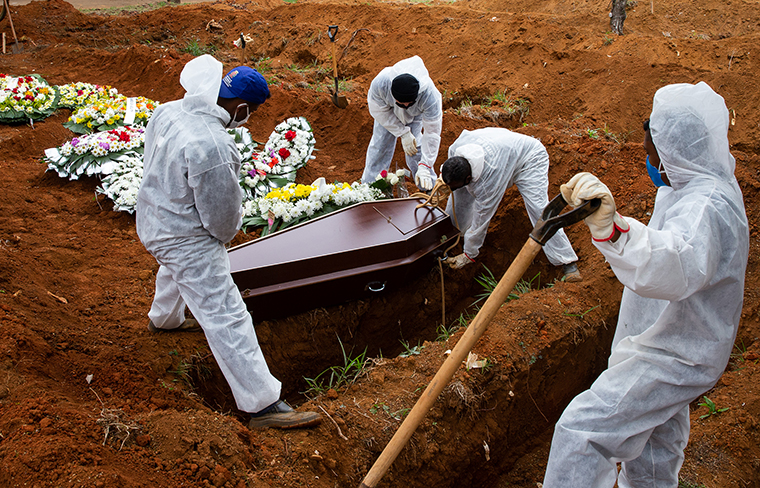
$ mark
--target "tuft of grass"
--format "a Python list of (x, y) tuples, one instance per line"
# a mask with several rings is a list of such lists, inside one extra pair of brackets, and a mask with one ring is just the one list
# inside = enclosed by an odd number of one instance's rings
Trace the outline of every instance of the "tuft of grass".
[(585, 315), (589, 313), (600, 306), (601, 305), (597, 305), (593, 307), (592, 307), (585, 311), (577, 314), (573, 314), (566, 311), (565, 310), (564, 315), (572, 317), (577, 317), (581, 318), (585, 317)]
[(196, 379), (202, 383), (212, 378), (212, 370), (206, 363), (207, 359), (213, 355), (209, 352), (204, 354), (197, 352), (196, 353), (181, 361), (176, 370), (170, 370), (169, 372), (175, 374), (178, 378), (173, 381), (180, 381), (186, 384), (189, 388), (194, 389)]
[(330, 389), (335, 389), (352, 384), (357, 380), (364, 370), (366, 359), (366, 349), (360, 354), (355, 357), (352, 357), (346, 353), (344, 346), (338, 337), (338, 340), (343, 356), (343, 365), (339, 366), (332, 366), (321, 372), (314, 378), (304, 378), (309, 387), (303, 394), (320, 394)]
[(707, 488), (704, 484), (694, 483), (680, 479), (679, 478), (678, 488)]
[[(474, 305), (488, 298), (499, 283), (499, 279), (496, 279), (491, 271), (484, 264), (485, 273), (481, 273), (475, 280), (483, 288), (483, 292), (477, 295), (477, 300), (471, 305)], [(540, 273), (538, 273), (529, 281), (521, 280), (516, 284), (514, 288), (510, 293), (505, 301), (509, 301), (519, 299), (520, 295), (524, 294), (531, 291), (533, 282), (538, 279), (536, 288), (540, 288)]]
[[(443, 324), (438, 324), (437, 331), (438, 335), (436, 341), (440, 342), (447, 341), (461, 326), (462, 328), (461, 320), (464, 315), (460, 314), (460, 319), (451, 324), (447, 327)], [(465, 319), (464, 327), (466, 327), (466, 321)]]
[(703, 396), (703, 402), (698, 403), (699, 406), (704, 406), (708, 408), (708, 413), (700, 416), (700, 419), (704, 419), (709, 417), (729, 410), (729, 407), (717, 408), (716, 404), (706, 396)]
[(217, 47), (213, 45), (206, 45), (201, 43), (197, 38), (193, 38), (183, 47), (178, 50), (190, 54), (194, 56), (199, 56), (205, 54), (212, 54), (217, 51)]
[(419, 355), (424, 347), (418, 343), (416, 346), (411, 347), (407, 341), (401, 340), (400, 341), (405, 350), (399, 354), (399, 357), (409, 357), (413, 355)]
[(267, 73), (272, 71), (272, 61), (270, 57), (262, 56), (263, 57), (253, 58), (252, 60), (254, 65), (253, 67), (262, 74)]
[(512, 117), (519, 115), (519, 121), (522, 122), (523, 118), (528, 115), (529, 111), (529, 105), (530, 103), (527, 99), (518, 98), (513, 100), (511, 98), (505, 101), (505, 106), (508, 114)]

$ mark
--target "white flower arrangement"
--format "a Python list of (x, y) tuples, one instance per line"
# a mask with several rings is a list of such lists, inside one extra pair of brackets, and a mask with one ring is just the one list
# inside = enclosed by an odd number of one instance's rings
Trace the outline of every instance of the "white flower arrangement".
[(94, 103), (81, 107), (75, 111), (63, 125), (78, 134), (85, 134), (113, 129), (125, 125), (146, 126), (155, 109), (160, 105), (160, 103), (143, 97), (129, 98), (123, 95), (117, 95), (113, 98), (99, 99)]
[(101, 186), (96, 191), (101, 194), (103, 194), (114, 202), (114, 211), (126, 211), (130, 214), (134, 212), (137, 201), (137, 194), (142, 180), (143, 172), (143, 160), (141, 155), (133, 153), (123, 155), (117, 158), (112, 172), (102, 179)]
[(122, 127), (117, 129), (76, 137), (57, 148), (46, 149), (43, 161), (48, 164), (48, 170), (57, 172), (60, 177), (76, 180), (81, 176), (100, 175), (110, 174), (116, 166), (116, 161), (120, 156), (130, 153), (134, 153), (142, 157), (144, 142), (144, 130), (139, 127)]
[(56, 87), (60, 93), (59, 107), (74, 109), (84, 106), (94, 104), (102, 100), (106, 101), (115, 98), (119, 96), (118, 91), (110, 86), (95, 85), (82, 82), (77, 82), (64, 85), (59, 85)]
[(352, 184), (342, 183), (327, 184), (324, 178), (320, 178), (310, 185), (298, 185), (291, 183), (282, 188), (272, 190), (265, 196), (244, 202), (243, 229), (264, 226), (262, 236), (357, 203), (376, 200), (384, 198), (384, 192), (367, 184), (356, 182)]
[(291, 117), (276, 126), (265, 145), (264, 150), (259, 152), (253, 151), (246, 158), (244, 154), (240, 172), (240, 182), (244, 192), (244, 199), (248, 200), (262, 197), (275, 188), (280, 188), (295, 180), (297, 170), (304, 166), (309, 159), (313, 159), (312, 153), (316, 142), (309, 124), (304, 117)]
[(8, 123), (42, 119), (47, 117), (53, 113), (57, 107), (59, 96), (58, 90), (52, 87), (39, 75), (33, 75), (17, 77), (4, 74), (0, 74), (0, 122)]

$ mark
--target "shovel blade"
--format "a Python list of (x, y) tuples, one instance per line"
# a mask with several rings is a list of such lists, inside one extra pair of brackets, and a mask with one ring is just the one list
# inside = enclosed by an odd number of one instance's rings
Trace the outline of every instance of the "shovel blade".
[(23, 50), (23, 45), (19, 44), (12, 44), (11, 46), (11, 50), (12, 54), (18, 54), (23, 53), (24, 49)]
[(346, 108), (348, 105), (348, 101), (345, 96), (338, 96), (337, 93), (333, 93), (332, 98), (333, 103), (338, 107), (342, 109)]
[(337, 86), (337, 81), (336, 84), (336, 88), (329, 88), (329, 92), (331, 93), (331, 97), (333, 104), (342, 109), (346, 108), (349, 103), (345, 96), (338, 95)]

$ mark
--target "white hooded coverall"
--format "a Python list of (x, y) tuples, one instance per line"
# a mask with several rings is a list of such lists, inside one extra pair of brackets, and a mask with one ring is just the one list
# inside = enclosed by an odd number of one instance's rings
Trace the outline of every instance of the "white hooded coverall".
[[(381, 172), (389, 169), (396, 146), (396, 140), (411, 130), (419, 149), (416, 155), (412, 156), (405, 155), (407, 165), (412, 174), (412, 180), (416, 174), (418, 164), (425, 164), (433, 168), (439, 151), (442, 126), (442, 97), (432, 81), (422, 60), (418, 55), (398, 62), (393, 66), (384, 68), (372, 81), (368, 94), (368, 109), (374, 120), (373, 134), (367, 149), (365, 167), (361, 181), (365, 183), (372, 183)], [(397, 106), (391, 92), (392, 80), (402, 74), (412, 74), (420, 84), (417, 99), (413, 105), (405, 109)]]
[[(464, 130), (448, 150), (448, 157), (461, 156), (467, 159), (472, 169), (472, 179), (470, 183), (454, 192), (456, 218), (460, 231), (464, 233), (464, 251), (471, 259), (476, 257), (485, 239), (490, 221), (497, 210), (506, 190), (515, 184), (523, 199), (531, 224), (535, 225), (548, 203), (548, 182), (549, 156), (540, 141), (532, 137), (501, 128), (484, 128), (471, 131)], [(542, 248), (548, 259), (555, 266), (574, 262), (578, 259), (564, 231), (560, 229)], [(446, 212), (453, 217), (451, 197), (447, 204)]]
[(231, 276), (225, 244), (234, 238), (242, 222), (242, 194), (237, 177), (241, 163), (240, 156), (233, 139), (224, 128), (231, 118), (228, 112), (216, 104), (222, 77), (222, 64), (208, 54), (188, 62), (181, 73), (180, 82), (186, 91), (184, 98), (161, 105), (154, 113), (146, 129), (143, 179), (138, 194), (136, 209), (137, 232), (144, 245), (159, 263), (154, 301), (148, 315), (157, 328), (172, 329), (182, 325), (186, 305), (203, 329), (210, 348), (231, 389), (239, 409), (248, 412), (257, 412), (277, 401), (280, 395), (280, 382), (271, 375), (257, 340), (251, 317)]
[(616, 479), (616, 462), (623, 463), (618, 482), (620, 487), (676, 487), (689, 434), (689, 403), (711, 388), (721, 376), (732, 350), (742, 309), (745, 270), (748, 257), (749, 235), (742, 194), (734, 175), (735, 160), (730, 153), (727, 135), (729, 117), (724, 100), (705, 83), (668, 85), (656, 91), (650, 121), (651, 136), (671, 186), (659, 188), (649, 226), (627, 217), (631, 230), (614, 242), (594, 242), (625, 287), (608, 367), (589, 388), (570, 403), (556, 425), (543, 488), (612, 488)]

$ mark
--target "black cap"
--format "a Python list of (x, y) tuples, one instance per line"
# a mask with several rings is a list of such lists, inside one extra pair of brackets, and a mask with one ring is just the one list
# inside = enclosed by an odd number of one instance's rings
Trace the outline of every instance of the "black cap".
[(419, 83), (417, 79), (410, 74), (402, 74), (395, 77), (392, 82), (391, 89), (392, 96), (397, 102), (408, 103), (416, 101), (419, 89)]

